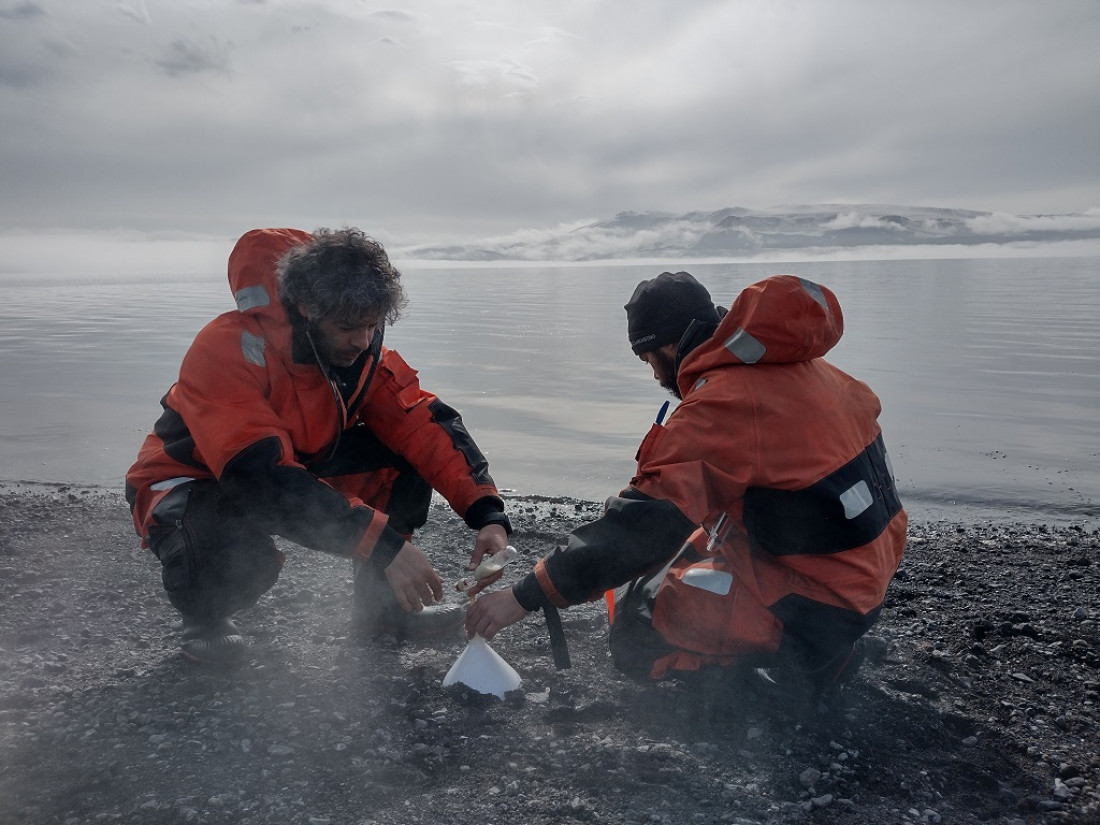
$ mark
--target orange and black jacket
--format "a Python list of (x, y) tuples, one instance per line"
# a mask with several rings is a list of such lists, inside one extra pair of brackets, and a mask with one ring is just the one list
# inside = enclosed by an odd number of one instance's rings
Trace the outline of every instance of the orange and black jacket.
[[(797, 625), (812, 634), (819, 623), (839, 622), (853, 625), (848, 637), (856, 637), (875, 618), (905, 545), (906, 516), (897, 495), (878, 424), (880, 401), (868, 387), (821, 358), (839, 341), (844, 327), (841, 309), (831, 290), (803, 279), (782, 274), (745, 288), (716, 329), (693, 325), (680, 342), (677, 381), (683, 400), (665, 422), (654, 425), (639, 449), (637, 471), (628, 488), (609, 500), (603, 517), (580, 528), (512, 589), (521, 605), (530, 611), (547, 603), (561, 607), (599, 598), (604, 592), (663, 567), (689, 547), (694, 560), (714, 556), (748, 594), (774, 615), (776, 629)], [(716, 638), (706, 643), (717, 654), (732, 648)], [(666, 625), (692, 622), (689, 614), (666, 618)], [(775, 647), (776, 639), (762, 639), (762, 647)]]
[(228, 266), (229, 283), (238, 308), (212, 320), (199, 332), (183, 360), (178, 379), (162, 400), (163, 411), (126, 476), (126, 491), (138, 534), (146, 540), (153, 508), (168, 490), (183, 481), (215, 478), (267, 532), (315, 549), (363, 559), (377, 553), (376, 562), (397, 553), (405, 538), (388, 525), (386, 515), (314, 475), (306, 466), (328, 458), (347, 429), (365, 423), (384, 445), (405, 459), (475, 530), (492, 522), (510, 528), (486, 461), (467, 432), (457, 412), (420, 387), (416, 372), (394, 351), (382, 346), (381, 331), (352, 370), (352, 378), (341, 389), (319, 364), (296, 318), (293, 322), (278, 297), (276, 262), (290, 247), (310, 241), (310, 234), (295, 229), (260, 229), (245, 234), (232, 250)]

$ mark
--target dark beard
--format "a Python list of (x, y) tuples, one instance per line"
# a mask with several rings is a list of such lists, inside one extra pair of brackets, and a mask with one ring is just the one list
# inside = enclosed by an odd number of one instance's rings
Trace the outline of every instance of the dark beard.
[(321, 365), (327, 370), (330, 366), (332, 354), (332, 348), (326, 337), (320, 328), (319, 323), (312, 319), (304, 319), (308, 338)]
[(655, 351), (657, 365), (656, 364), (659, 383), (664, 388), (678, 400), (682, 400), (682, 395), (677, 385), (677, 371), (675, 359), (660, 351)]

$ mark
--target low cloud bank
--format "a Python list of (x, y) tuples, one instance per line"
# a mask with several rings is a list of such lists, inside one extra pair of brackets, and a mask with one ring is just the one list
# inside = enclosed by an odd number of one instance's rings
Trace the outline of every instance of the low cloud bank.
[[(625, 212), (606, 220), (587, 219), (545, 228), (523, 228), (504, 236), (441, 245), (409, 245), (396, 238), (382, 239), (394, 260), (431, 265), (525, 262), (570, 264), (619, 261), (791, 260), (1100, 255), (1100, 207), (1077, 213), (1029, 216), (951, 209), (864, 205), (819, 205), (755, 210), (736, 208), (682, 214)], [(122, 230), (97, 232), (56, 230), (48, 232), (11, 232), (0, 234), (0, 274), (184, 274), (222, 271), (236, 237), (170, 232), (150, 233)]]
[(594, 220), (539, 230), (528, 229), (471, 243), (414, 246), (401, 249), (402, 258), (433, 261), (561, 261), (572, 262), (633, 259), (715, 259), (772, 257), (778, 253), (798, 253), (809, 256), (841, 254), (856, 255), (856, 251), (884, 247), (910, 249), (913, 255), (928, 255), (936, 247), (1018, 251), (1040, 244), (1085, 244), (1083, 254), (1095, 254), (1100, 236), (1100, 208), (1072, 214), (1023, 216), (955, 209), (872, 205), (818, 205), (755, 210), (736, 208), (682, 214), (625, 212), (607, 220)]

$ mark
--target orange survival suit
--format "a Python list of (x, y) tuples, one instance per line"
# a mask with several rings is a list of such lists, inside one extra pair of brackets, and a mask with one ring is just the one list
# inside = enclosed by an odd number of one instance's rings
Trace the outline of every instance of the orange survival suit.
[(457, 412), (420, 387), (416, 372), (394, 351), (383, 347), (380, 329), (370, 348), (339, 380), (320, 367), (297, 318), (291, 318), (279, 299), (275, 264), (290, 247), (310, 241), (310, 234), (296, 229), (257, 229), (242, 235), (229, 257), (228, 278), (238, 308), (213, 319), (198, 334), (183, 361), (178, 379), (162, 400), (163, 412), (126, 477), (126, 492), (138, 534), (149, 547), (149, 531), (158, 527), (153, 509), (171, 490), (192, 480), (217, 479), (236, 504), (270, 534), (282, 536), (307, 547), (357, 559), (394, 557), (406, 540), (383, 511), (394, 473), (342, 473), (329, 462), (321, 479), (316, 469), (334, 455), (341, 440), (368, 429), (384, 446), (402, 458), (475, 529), (497, 522), (510, 529), (485, 459), (466, 430)]
[[(874, 622), (904, 550), (907, 517), (899, 501), (877, 421), (881, 405), (871, 389), (822, 359), (842, 335), (843, 319), (837, 299), (826, 287), (784, 274), (745, 288), (716, 328), (689, 327), (679, 345), (677, 384), (683, 400), (666, 422), (655, 424), (639, 448), (637, 472), (626, 490), (608, 500), (603, 517), (578, 529), (512, 590), (527, 611), (548, 603), (560, 607), (600, 598), (606, 590), (618, 587), (610, 641), (616, 665), (660, 679), (670, 672), (790, 652), (809, 670), (844, 653)], [(653, 640), (629, 630), (642, 617)], [(643, 606), (626, 616), (622, 609), (628, 601)], [(643, 588), (650, 588), (647, 602), (636, 600)]]

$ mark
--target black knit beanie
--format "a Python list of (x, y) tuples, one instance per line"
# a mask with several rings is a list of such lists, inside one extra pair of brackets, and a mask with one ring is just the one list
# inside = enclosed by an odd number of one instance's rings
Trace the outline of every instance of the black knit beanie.
[(628, 323), (628, 336), (632, 350), (639, 355), (679, 341), (693, 320), (717, 325), (720, 319), (708, 290), (687, 272), (665, 272), (654, 278), (640, 282), (625, 307)]

